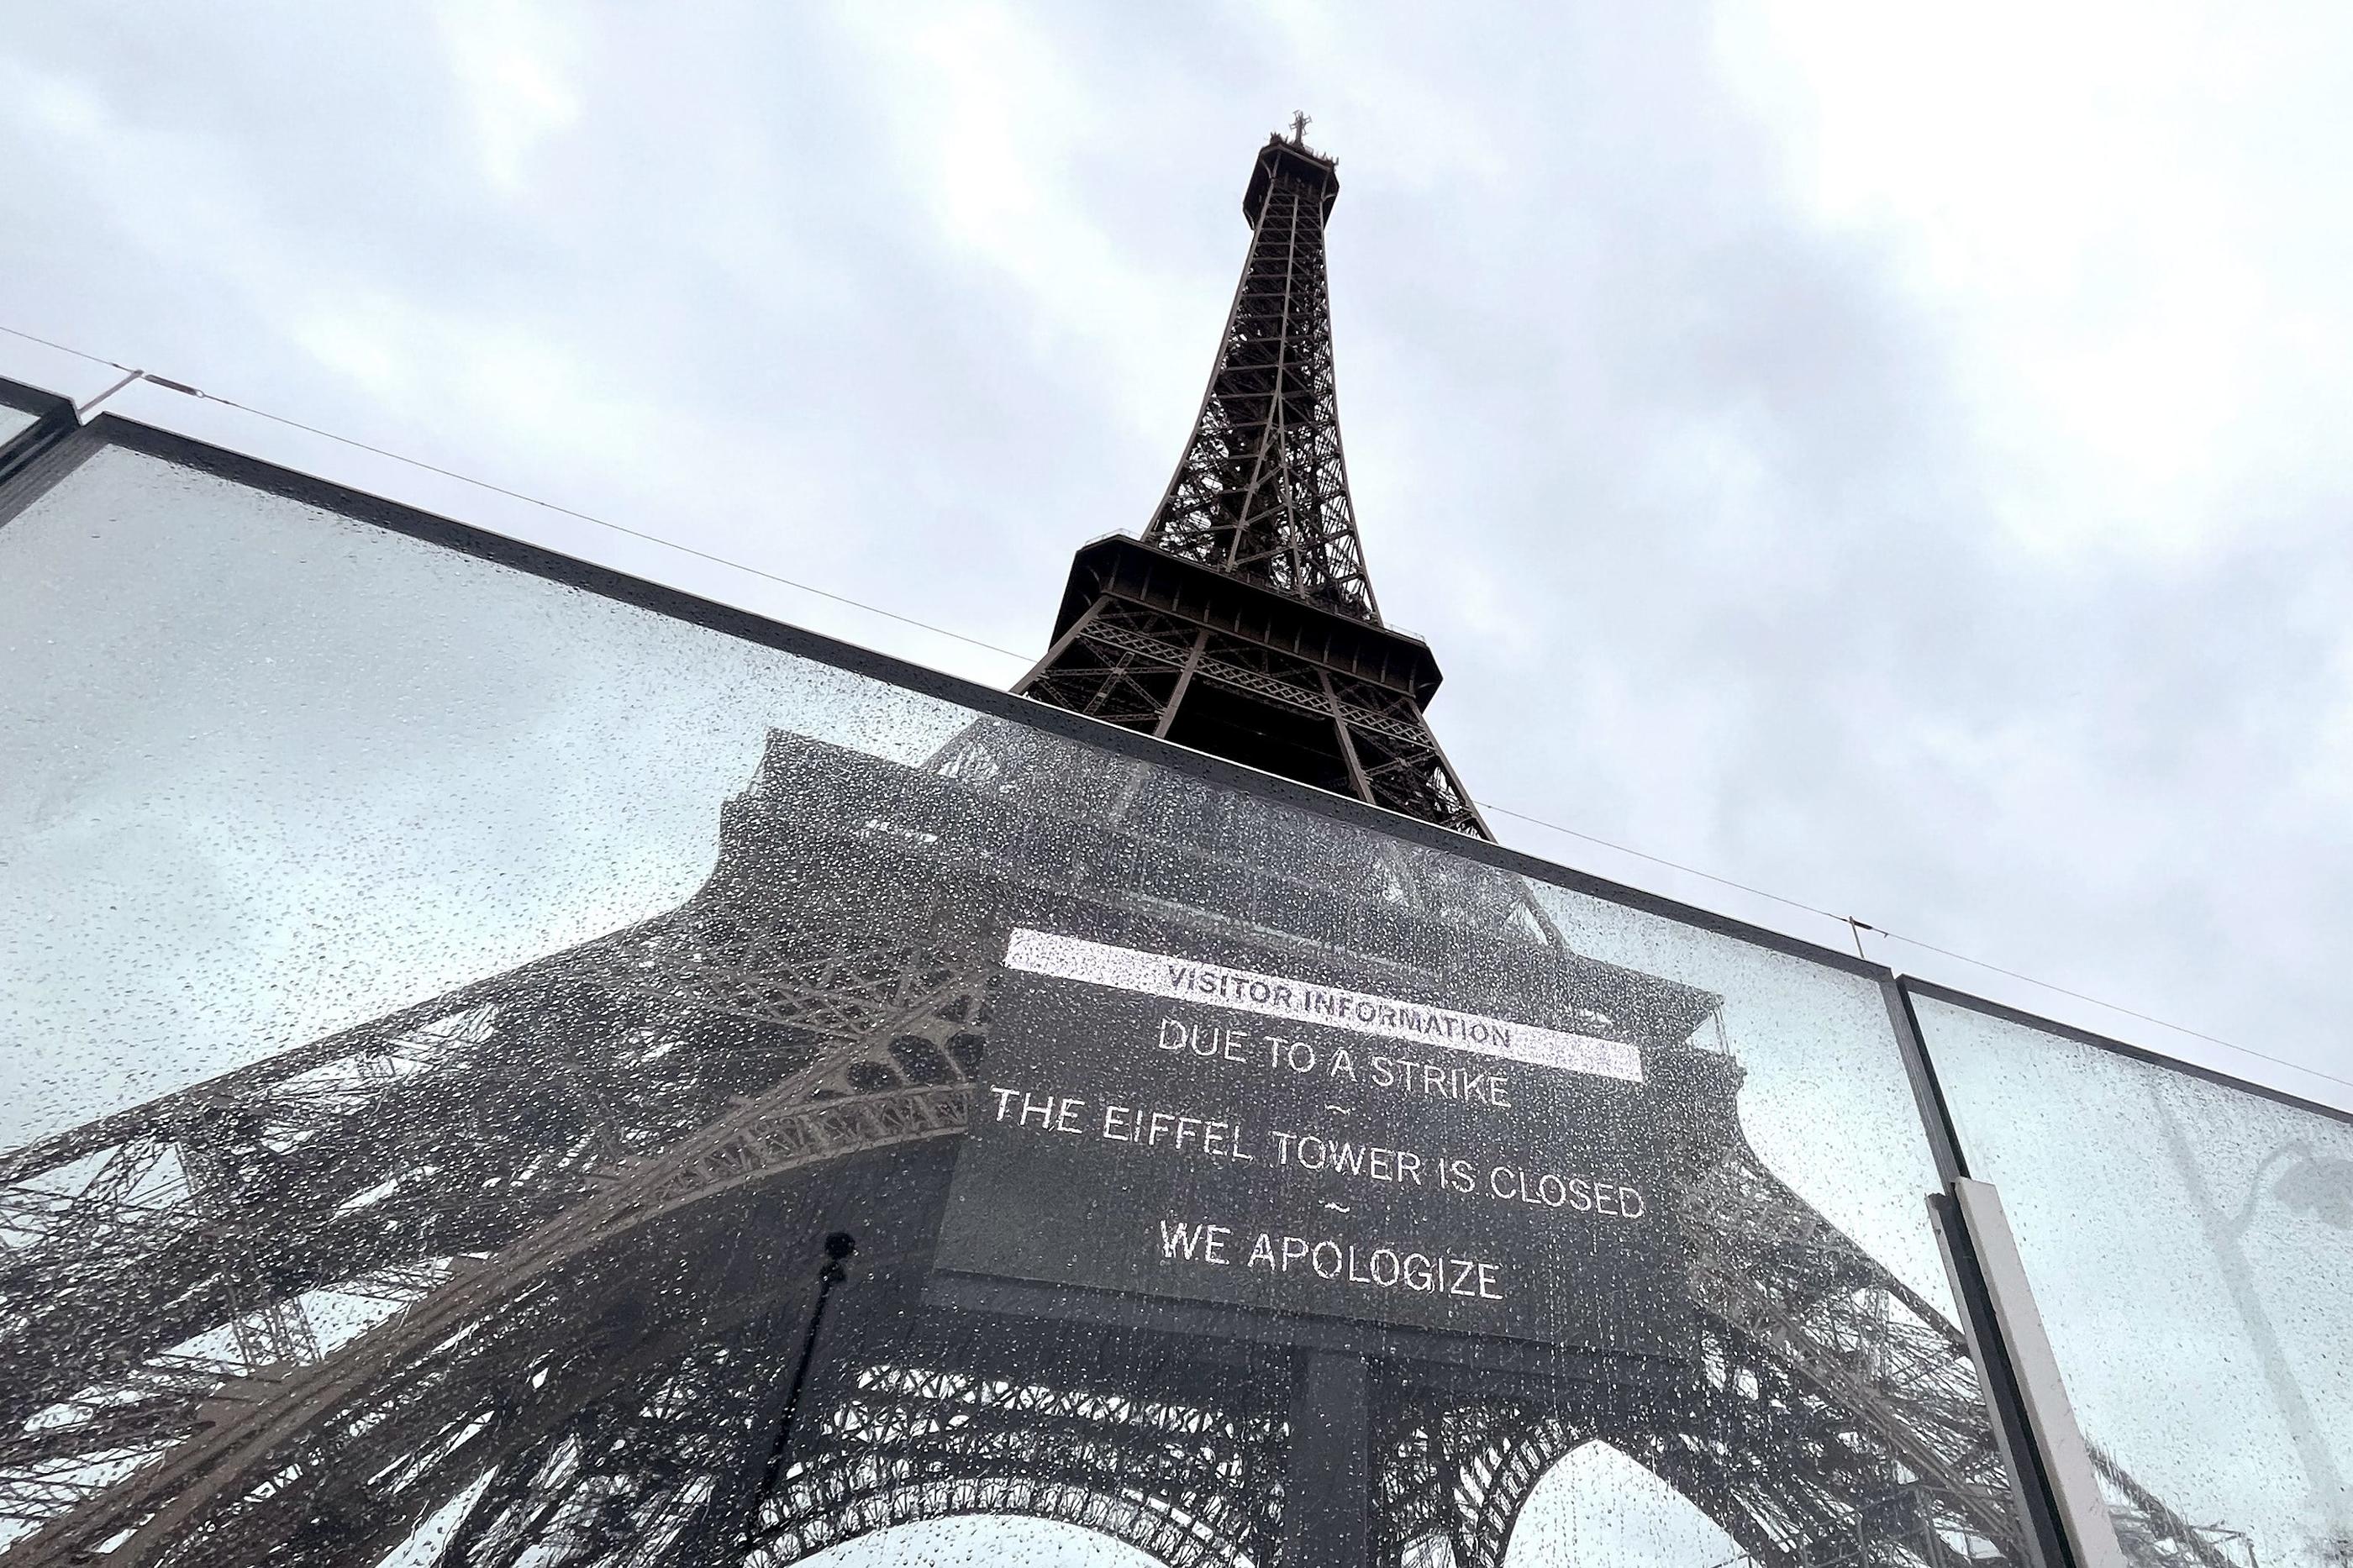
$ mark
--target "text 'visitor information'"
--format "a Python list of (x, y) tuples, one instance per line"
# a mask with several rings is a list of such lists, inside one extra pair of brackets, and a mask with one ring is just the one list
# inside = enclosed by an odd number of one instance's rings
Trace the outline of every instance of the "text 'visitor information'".
[(1020, 929), (1012, 934), (939, 1257), (943, 1268), (1104, 1289), (1644, 1354), (1680, 1353), (1683, 1310), (1657, 1110), (1634, 1045), (1324, 982)]

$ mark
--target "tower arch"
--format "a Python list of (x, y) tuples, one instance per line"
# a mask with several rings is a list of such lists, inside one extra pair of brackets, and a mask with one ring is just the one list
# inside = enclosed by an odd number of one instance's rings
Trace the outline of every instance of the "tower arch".
[(949, 1513), (915, 1522), (886, 1526), (806, 1558), (808, 1568), (960, 1568), (985, 1561), (1001, 1562), (1009, 1568), (1038, 1563), (1070, 1568), (1146, 1568), (1165, 1561), (1142, 1547), (1080, 1522), (1044, 1518), (1013, 1519), (993, 1514)]

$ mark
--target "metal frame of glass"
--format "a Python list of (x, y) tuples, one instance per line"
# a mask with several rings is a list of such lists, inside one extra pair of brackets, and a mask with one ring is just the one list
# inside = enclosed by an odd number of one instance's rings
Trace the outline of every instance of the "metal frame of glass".
[(30, 462), (42, 450), (78, 429), (75, 407), (69, 399), (6, 379), (0, 379), (0, 405), (34, 416), (34, 422), (0, 443), (0, 483), (4, 483), (17, 470)]

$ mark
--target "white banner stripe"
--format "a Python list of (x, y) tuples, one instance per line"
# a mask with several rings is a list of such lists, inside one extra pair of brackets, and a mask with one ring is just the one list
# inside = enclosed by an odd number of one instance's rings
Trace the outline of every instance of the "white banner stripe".
[(1308, 982), (1020, 928), (1011, 933), (1005, 963), (1012, 969), (1159, 997), (1198, 1003), (1386, 1038), (1438, 1046), (1541, 1067), (1641, 1082), (1643, 1077), (1639, 1047), (1627, 1043), (1440, 1008)]

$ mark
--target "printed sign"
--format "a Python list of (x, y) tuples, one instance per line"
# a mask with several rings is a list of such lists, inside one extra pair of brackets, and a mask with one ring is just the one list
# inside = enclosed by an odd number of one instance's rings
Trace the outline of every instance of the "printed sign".
[(1053, 1283), (1647, 1355), (1682, 1355), (1688, 1335), (1670, 1180), (1639, 1049), (1630, 1044), (1325, 982), (1022, 929), (1011, 934), (987, 1050), (941, 1240), (942, 1268)]

